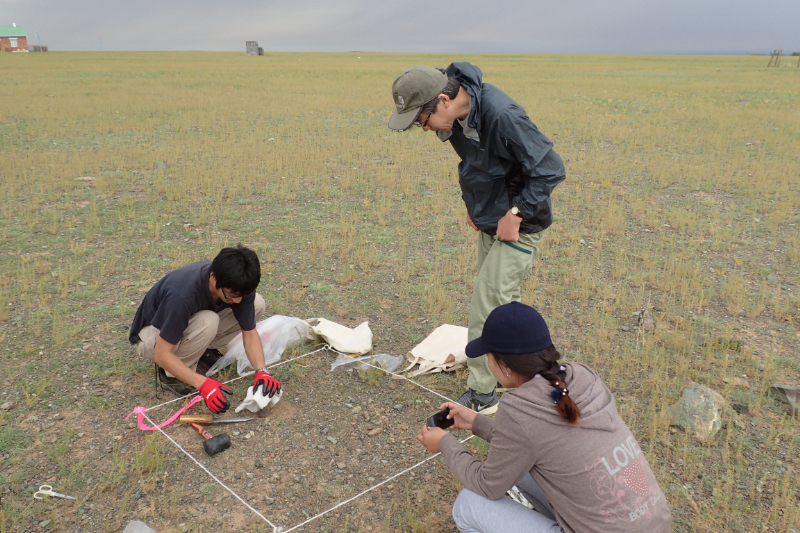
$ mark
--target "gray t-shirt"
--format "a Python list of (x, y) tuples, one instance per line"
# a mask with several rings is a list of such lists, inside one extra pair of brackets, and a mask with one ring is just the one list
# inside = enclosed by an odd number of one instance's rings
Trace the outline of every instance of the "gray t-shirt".
[(230, 307), (243, 332), (256, 328), (254, 303), (255, 293), (243, 297), (239, 304), (228, 304), (224, 302), (215, 302), (209, 289), (209, 280), (211, 261), (199, 261), (168, 273), (151, 288), (138, 308), (131, 327), (129, 337), (130, 344), (136, 344), (140, 340), (138, 334), (144, 327), (151, 325), (160, 330), (159, 337), (172, 344), (176, 344), (180, 341), (192, 315), (204, 310), (210, 310), (218, 313), (226, 308)]
[(671, 514), (665, 498), (638, 443), (617, 412), (613, 396), (594, 371), (579, 363), (565, 363), (567, 388), (571, 397), (581, 411), (580, 428), (570, 425), (560, 417), (551, 396), (552, 386), (543, 377), (537, 377), (503, 396), (495, 418), (476, 415), (472, 433), (492, 443), (485, 463), (474, 457), (450, 433), (441, 439), (439, 446), (450, 469), (467, 489), (492, 500), (499, 499), (528, 472), (547, 496), (559, 524), (566, 533), (646, 533), (670, 533)]
[(479, 136), (477, 129), (473, 128), (468, 125), (468, 119), (458, 119), (459, 124), (461, 125), (464, 136), (468, 138), (477, 142), (481, 142)]

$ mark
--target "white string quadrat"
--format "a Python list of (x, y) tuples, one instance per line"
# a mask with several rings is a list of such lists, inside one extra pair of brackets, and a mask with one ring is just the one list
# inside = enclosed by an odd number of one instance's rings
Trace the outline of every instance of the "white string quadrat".
[[(194, 395), (193, 394), (171, 400), (149, 408), (143, 411), (144, 417), (175, 446), (211, 477), (215, 481), (255, 514), (272, 527), (274, 533), (288, 533), (304, 526), (344, 505), (349, 503), (437, 457), (440, 453), (432, 455), (412, 466), (401, 471), (348, 499), (338, 503), (332, 507), (308, 519), (285, 530), (272, 522), (219, 479), (214, 474), (174, 440), (160, 427), (147, 416), (147, 412), (171, 403), (179, 401)], [(362, 361), (363, 364), (382, 371), (398, 379), (403, 379), (447, 401), (453, 400), (401, 374), (386, 371), (384, 368)], [(321, 348), (293, 358), (270, 365), (270, 369), (308, 356), (324, 350), (339, 354), (345, 355), (326, 344)], [(231, 383), (248, 376), (251, 372), (224, 382), (226, 384)], [(470, 436), (460, 441), (462, 443), (469, 440), (474, 436)]]

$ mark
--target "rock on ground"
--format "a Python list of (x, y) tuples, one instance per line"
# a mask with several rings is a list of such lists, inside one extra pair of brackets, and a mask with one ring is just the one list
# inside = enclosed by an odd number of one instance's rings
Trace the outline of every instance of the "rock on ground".
[(790, 406), (793, 414), (797, 414), (800, 413), (800, 387), (780, 384), (774, 384), (770, 386), (770, 392), (780, 400)]
[(725, 400), (716, 392), (701, 384), (685, 389), (682, 396), (678, 402), (668, 408), (668, 412), (671, 426), (679, 427), (695, 438), (701, 441), (707, 441), (713, 438), (722, 426), (722, 417), (721, 413), (725, 405)]
[(655, 331), (656, 327), (656, 323), (655, 319), (653, 315), (649, 310), (645, 308), (640, 311), (638, 317), (638, 324), (641, 329), (646, 333), (651, 333)]
[(732, 386), (739, 387), (750, 388), (750, 385), (748, 381), (737, 377), (731, 378), (723, 378), (723, 382)]

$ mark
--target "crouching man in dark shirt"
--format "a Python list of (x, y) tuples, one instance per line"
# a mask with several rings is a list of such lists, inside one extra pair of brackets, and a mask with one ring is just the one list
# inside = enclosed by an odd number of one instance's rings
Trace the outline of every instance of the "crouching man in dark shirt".
[(129, 339), (136, 347), (137, 354), (155, 363), (161, 388), (180, 396), (199, 390), (210, 410), (215, 413), (224, 413), (230, 405), (224, 394), (231, 394), (231, 390), (220, 382), (197, 373), (198, 361), (208, 367), (220, 356), (216, 349), (223, 347), (241, 331), (246, 354), (255, 372), (254, 393), (262, 393), (271, 397), (282, 387), (266, 370), (262, 345), (256, 327), (256, 320), (265, 310), (264, 298), (254, 292), (260, 281), (260, 263), (254, 251), (240, 245), (236, 248), (223, 248), (213, 261), (199, 261), (168, 273), (150, 289), (138, 309), (131, 326)]

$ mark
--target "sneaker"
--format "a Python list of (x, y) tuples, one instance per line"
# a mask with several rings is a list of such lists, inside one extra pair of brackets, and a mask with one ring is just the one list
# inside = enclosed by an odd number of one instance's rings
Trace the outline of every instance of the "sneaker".
[(218, 350), (212, 348), (208, 348), (199, 359), (199, 363), (201, 363), (210, 368), (212, 366), (224, 355)]
[(478, 393), (472, 389), (468, 389), (456, 402), (482, 414), (487, 415), (495, 413), (499, 404), (496, 389), (495, 389), (489, 394), (484, 394)]
[(156, 389), (162, 390), (180, 397), (195, 393), (196, 389), (174, 377), (168, 377), (163, 369), (156, 365)]
[(196, 369), (196, 372), (204, 376), (208, 370), (222, 357), (222, 353), (218, 349), (208, 348), (203, 354), (198, 361)]

